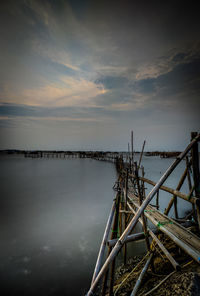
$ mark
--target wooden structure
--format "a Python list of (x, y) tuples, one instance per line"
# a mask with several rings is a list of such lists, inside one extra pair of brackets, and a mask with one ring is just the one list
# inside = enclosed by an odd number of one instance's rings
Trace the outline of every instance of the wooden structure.
[[(129, 159), (125, 162), (123, 156), (116, 159), (116, 165), (118, 172), (118, 179), (115, 186), (116, 194), (105, 230), (90, 288), (86, 296), (95, 295), (98, 285), (102, 286), (98, 295), (104, 296), (107, 292), (110, 296), (117, 292), (113, 290), (114, 283), (115, 261), (117, 254), (123, 248), (124, 260), (126, 264), (127, 250), (126, 246), (128, 242), (138, 239), (145, 238), (146, 246), (149, 256), (132, 292), (131, 295), (136, 295), (139, 290), (142, 279), (149, 265), (153, 268), (152, 262), (153, 258), (152, 249), (150, 248), (151, 240), (157, 245), (172, 265), (175, 270), (180, 269), (180, 266), (162, 243), (156, 234), (148, 225), (148, 220), (157, 228), (156, 232), (160, 232), (169, 238), (186, 253), (197, 262), (200, 263), (200, 237), (196, 235), (185, 227), (183, 225), (184, 220), (179, 218), (178, 213), (177, 198), (181, 198), (192, 204), (192, 210), (189, 215), (200, 230), (200, 184), (198, 143), (200, 140), (200, 134), (192, 133), (191, 141), (184, 151), (177, 156), (172, 164), (157, 183), (144, 177), (144, 172), (140, 173), (141, 170), (140, 165), (145, 143), (144, 142), (142, 151), (140, 157), (139, 164), (134, 162), (133, 139), (133, 133), (131, 133), (131, 151), (129, 151)], [(175, 190), (165, 186), (163, 184), (176, 167), (182, 161), (186, 161), (186, 167)], [(172, 195), (168, 206), (163, 214), (159, 209), (159, 201), (162, 191), (167, 192)], [(188, 182), (189, 194), (185, 194), (180, 191), (186, 177)], [(135, 227), (138, 222), (143, 226), (143, 233), (137, 234), (132, 234)], [(145, 182), (154, 186), (147, 196), (145, 190)], [(168, 217), (169, 210), (174, 207), (175, 219)], [(104, 263), (103, 259), (105, 254), (106, 244), (108, 249), (107, 254), (107, 258)], [(151, 206), (150, 202), (156, 195), (156, 204)]]

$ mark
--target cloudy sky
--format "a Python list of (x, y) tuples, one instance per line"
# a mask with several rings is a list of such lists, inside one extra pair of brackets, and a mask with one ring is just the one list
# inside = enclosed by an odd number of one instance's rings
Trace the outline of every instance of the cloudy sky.
[(162, 149), (167, 150), (183, 149), (190, 139), (190, 131), (199, 131), (200, 96), (200, 23), (199, 12), (194, 1), (190, 1), (185, 4), (181, 1), (141, 1), (65, 0), (2, 0), (0, 6), (0, 149), (16, 148), (21, 149), (59, 149), (126, 150), (130, 136), (130, 131), (134, 131), (135, 150), (141, 149), (143, 139), (147, 141), (146, 150)]

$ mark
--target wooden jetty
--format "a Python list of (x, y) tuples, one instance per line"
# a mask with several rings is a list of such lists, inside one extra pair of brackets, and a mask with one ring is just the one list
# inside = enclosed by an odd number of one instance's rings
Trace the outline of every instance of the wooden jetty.
[[(123, 156), (116, 158), (116, 165), (118, 172), (118, 179), (115, 187), (116, 193), (106, 227), (89, 290), (86, 296), (97, 295), (119, 295), (114, 288), (115, 260), (120, 250), (123, 249), (124, 259), (125, 265), (127, 258), (127, 243), (144, 237), (148, 254), (148, 258), (136, 283), (130, 296), (138, 295), (143, 278), (149, 266), (154, 269), (153, 260), (154, 260), (152, 244), (156, 244), (175, 270), (179, 270), (181, 266), (163, 244), (156, 233), (163, 233), (165, 237), (171, 240), (188, 255), (200, 265), (200, 183), (198, 142), (200, 141), (200, 134), (196, 133), (191, 133), (191, 141), (182, 153), (172, 156), (176, 158), (157, 183), (144, 177), (144, 169), (140, 167), (145, 143), (144, 141), (139, 163), (134, 161), (133, 140), (133, 133), (131, 133), (131, 151), (128, 151), (129, 155), (128, 161), (125, 161)], [(179, 217), (177, 202), (177, 198), (183, 199), (192, 205), (192, 210), (187, 217), (192, 221), (197, 230), (197, 235), (190, 231), (183, 223), (187, 220)], [(179, 163), (185, 161), (185, 169), (175, 189), (164, 186), (164, 183)], [(159, 209), (159, 202), (162, 197), (162, 191), (168, 192), (171, 196), (169, 204), (163, 214)], [(142, 225), (143, 233), (135, 234), (132, 233), (135, 227), (138, 222)], [(185, 194), (180, 191), (183, 184), (187, 178), (189, 194)], [(152, 189), (146, 196), (145, 183), (153, 185)], [(174, 218), (168, 217), (169, 211), (174, 207)], [(155, 229), (149, 228), (148, 220), (154, 225)], [(150, 204), (154, 196), (156, 196), (154, 205)], [(107, 257), (104, 262), (106, 248), (107, 248)]]

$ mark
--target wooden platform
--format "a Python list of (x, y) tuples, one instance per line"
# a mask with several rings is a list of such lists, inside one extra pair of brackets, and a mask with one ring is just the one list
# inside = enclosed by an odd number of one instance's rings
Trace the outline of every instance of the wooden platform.
[[(200, 264), (200, 238), (175, 221), (174, 219), (170, 218), (162, 213), (154, 207), (150, 205), (149, 204), (144, 212), (144, 213), (147, 218), (158, 228), (169, 237), (181, 248), (188, 254), (196, 261)], [(128, 198), (130, 202), (133, 205), (138, 209), (140, 205), (139, 204), (138, 196), (137, 198), (133, 193), (132, 194), (129, 190), (128, 194)]]

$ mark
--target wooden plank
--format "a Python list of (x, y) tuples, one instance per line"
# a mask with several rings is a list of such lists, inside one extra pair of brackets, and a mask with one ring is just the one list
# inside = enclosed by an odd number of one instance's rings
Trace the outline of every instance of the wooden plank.
[[(147, 218), (164, 233), (168, 236), (180, 247), (194, 259), (199, 263), (200, 263), (200, 238), (198, 237), (182, 226), (174, 221), (174, 220), (163, 214), (151, 206), (149, 204), (144, 213)], [(128, 196), (131, 200), (136, 208), (140, 207), (137, 197), (132, 194), (128, 194)]]

